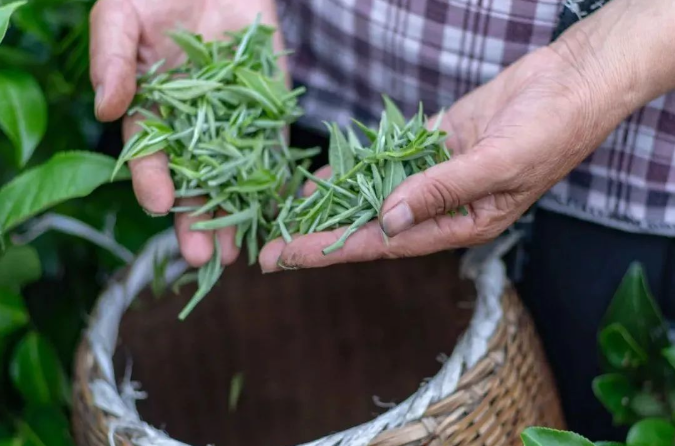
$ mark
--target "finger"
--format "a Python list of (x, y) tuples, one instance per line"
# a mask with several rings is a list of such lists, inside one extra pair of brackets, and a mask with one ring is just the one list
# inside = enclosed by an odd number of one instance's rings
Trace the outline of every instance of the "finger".
[(499, 160), (499, 155), (495, 155), (494, 150), (477, 148), (408, 178), (389, 195), (383, 204), (380, 221), (383, 231), (391, 238), (431, 218), (445, 214), (467, 204), (502, 190), (506, 185), (506, 181), (512, 173)]
[[(192, 217), (189, 213), (178, 213), (175, 217), (175, 229), (180, 248), (181, 254), (188, 264), (194, 267), (200, 267), (207, 263), (213, 255), (214, 249), (212, 231), (192, 231), (190, 226), (197, 222), (202, 221), (209, 220), (210, 216), (206, 214)], [(179, 206), (199, 206), (205, 204), (205, 199), (201, 198), (186, 198), (179, 201)]]
[[(236, 261), (239, 255), (240, 251), (235, 242), (236, 230), (236, 226), (232, 226), (217, 230), (216, 234), (221, 248), (221, 260), (223, 265), (231, 265)], [(216, 214), (216, 217), (222, 217), (227, 215), (223, 210), (219, 210)]]
[[(322, 179), (329, 179), (332, 173), (330, 166), (327, 165), (322, 167), (315, 172), (314, 175)], [(315, 192), (317, 188), (317, 184), (312, 181), (306, 181), (303, 187), (303, 195), (308, 196)]]
[(334, 243), (347, 228), (341, 228), (333, 231), (311, 234), (299, 237), (287, 245), (280, 238), (267, 244), (260, 253), (261, 269), (266, 272), (273, 272), (285, 269), (291, 269), (325, 267), (333, 264), (370, 261), (385, 258), (396, 258), (420, 256), (448, 249), (481, 243), (485, 241), (478, 237), (471, 217), (462, 216), (441, 216), (424, 222), (394, 238), (385, 238), (377, 222), (370, 222), (350, 237), (342, 248), (328, 255), (323, 255), (322, 250)]
[[(132, 181), (134, 192), (139, 203), (149, 214), (164, 215), (169, 212), (175, 200), (175, 192), (168, 165), (168, 156), (163, 152), (158, 152), (151, 155), (141, 158), (130, 160), (128, 164), (132, 175)], [(126, 118), (124, 124), (124, 136), (127, 140), (136, 131), (135, 118)]]
[(134, 7), (126, 0), (99, 0), (94, 6), (90, 16), (90, 55), (91, 65), (90, 69), (92, 84), (96, 92), (95, 114), (100, 121), (110, 121), (118, 119), (125, 113), (132, 101), (136, 90), (136, 66), (138, 43), (140, 36), (140, 26)]

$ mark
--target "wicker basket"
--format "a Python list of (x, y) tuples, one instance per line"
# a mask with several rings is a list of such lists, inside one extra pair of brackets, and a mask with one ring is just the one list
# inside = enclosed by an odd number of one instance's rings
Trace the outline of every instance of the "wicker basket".
[[(384, 312), (388, 324), (404, 325), (409, 317), (417, 326), (426, 313), (432, 328), (420, 333), (410, 329), (390, 344), (376, 344), (375, 350), (358, 354), (381, 365), (394, 348), (408, 360), (385, 367), (358, 369), (364, 379), (376, 372), (387, 373), (376, 390), (386, 392), (396, 386), (414, 393), (404, 401), (367, 422), (368, 410), (343, 397), (346, 387), (339, 376), (324, 384), (333, 391), (324, 395), (307, 387), (312, 378), (306, 371), (295, 372), (302, 387), (281, 376), (283, 391), (299, 393), (296, 404), (306, 406), (302, 438), (284, 435), (285, 430), (302, 430), (291, 421), (293, 411), (266, 410), (265, 403), (276, 397), (249, 401), (250, 411), (243, 405), (233, 428), (245, 431), (239, 436), (232, 434), (231, 426), (220, 432), (228, 444), (262, 444), (295, 442), (344, 427), (336, 418), (360, 425), (307, 444), (313, 446), (392, 446), (417, 445), (508, 446), (520, 444), (519, 433), (530, 425), (564, 428), (556, 389), (532, 323), (506, 279), (503, 266), (499, 259), (501, 244), (469, 251), (463, 258), (462, 274), (468, 278), (472, 307), (466, 307), (466, 299), (455, 300), (452, 308), (414, 307), (406, 288), (419, 290), (420, 284), (407, 285), (421, 274), (420, 282), (435, 284), (439, 294), (467, 294), (466, 284), (459, 283), (459, 263), (452, 264), (455, 271), (428, 272), (439, 260), (415, 261), (381, 269), (400, 291), (401, 299), (387, 295), (382, 302), (369, 304), (400, 306), (402, 315)], [(217, 334), (224, 314), (249, 318), (263, 304), (275, 319), (283, 319), (279, 308), (253, 300), (247, 317), (241, 301), (227, 304), (217, 295), (208, 297), (198, 312), (181, 325), (174, 319), (184, 300), (171, 296), (159, 302), (147, 298), (152, 311), (133, 311), (122, 320), (125, 311), (150, 282), (157, 259), (178, 254), (174, 236), (165, 233), (152, 241), (131, 267), (113, 281), (100, 298), (88, 331), (80, 346), (75, 369), (73, 425), (78, 446), (186, 446), (141, 418), (135, 401), (144, 397), (127, 373), (119, 384), (115, 377), (120, 370), (119, 333), (134, 353), (135, 365), (154, 398), (139, 403), (143, 415), (157, 423), (165, 422), (169, 432), (185, 439), (191, 431), (201, 432), (232, 414), (215, 414), (220, 408), (210, 407), (203, 386), (223, 386), (228, 374), (225, 356), (207, 354), (232, 348), (215, 343), (208, 346), (206, 359), (194, 347), (206, 339), (222, 339)], [(412, 379), (420, 380), (429, 369), (420, 366), (403, 378), (395, 376), (404, 364), (415, 364), (446, 343), (456, 343), (452, 355), (443, 358), (443, 366), (435, 376), (416, 389), (409, 387)], [(280, 288), (289, 287), (293, 277), (304, 285), (312, 276), (320, 284), (328, 275), (295, 272), (284, 275), (286, 282), (269, 282)], [(170, 283), (187, 268), (181, 260), (173, 260), (166, 269), (166, 281)], [(341, 364), (322, 357), (318, 365), (331, 371)], [(251, 288), (252, 273), (246, 278), (240, 277), (240, 293)], [(368, 275), (381, 268), (362, 266), (350, 271)], [(403, 343), (408, 333), (421, 339), (422, 346)], [(190, 332), (196, 336), (192, 343), (177, 345)], [(269, 386), (258, 393), (282, 393), (277, 382), (273, 392)], [(208, 372), (213, 379), (204, 378), (204, 364), (214, 362)], [(334, 339), (333, 331), (309, 335)], [(369, 337), (350, 325), (355, 338)], [(261, 328), (249, 331), (258, 343)], [(334, 293), (346, 293), (344, 286), (335, 286)], [(191, 436), (195, 443), (212, 436)], [(270, 421), (274, 416), (282, 420), (275, 428)], [(307, 312), (307, 301), (294, 308)], [(339, 413), (340, 402), (329, 401), (338, 397), (346, 409)], [(306, 320), (319, 317), (310, 311)], [(270, 358), (270, 368), (280, 367)], [(295, 324), (295, 313), (286, 319)], [(438, 295), (427, 300), (438, 303)], [(232, 275), (247, 273), (235, 269)], [(180, 382), (187, 387), (179, 393)], [(313, 346), (326, 344), (315, 340)]]

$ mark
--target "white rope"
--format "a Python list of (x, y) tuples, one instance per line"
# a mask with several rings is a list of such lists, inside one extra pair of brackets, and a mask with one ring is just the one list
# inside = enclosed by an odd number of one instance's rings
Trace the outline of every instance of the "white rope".
[[(463, 259), (461, 273), (475, 282), (477, 293), (477, 300), (473, 317), (466, 331), (459, 340), (451, 356), (446, 359), (439, 372), (408, 399), (369, 422), (306, 444), (301, 446), (366, 446), (382, 432), (420, 419), (429, 406), (447, 397), (453, 393), (463, 372), (473, 366), (486, 354), (488, 344), (502, 316), (501, 299), (506, 283), (505, 267), (499, 259), (518, 239), (518, 234), (512, 233), (490, 245), (470, 250)], [(143, 422), (135, 406), (135, 400), (144, 397), (128, 373), (120, 387), (116, 386), (112, 361), (121, 317), (138, 293), (150, 283), (153, 276), (155, 259), (178, 256), (178, 246), (172, 230), (154, 237), (132, 265), (128, 275), (112, 282), (100, 297), (90, 324), (90, 328), (87, 336), (97, 365), (102, 372), (103, 377), (90, 383), (95, 405), (109, 415), (109, 439), (112, 446), (115, 433), (125, 434), (134, 446), (189, 446), (172, 439), (165, 433)], [(173, 283), (188, 267), (182, 260), (175, 260), (165, 269), (165, 283)]]
[(55, 213), (49, 213), (32, 220), (29, 224), (25, 232), (21, 234), (13, 234), (12, 241), (16, 244), (27, 244), (49, 231), (55, 231), (74, 236), (87, 240), (107, 250), (125, 262), (131, 262), (134, 258), (133, 253), (116, 241), (111, 233), (101, 232), (77, 219), (67, 216)]

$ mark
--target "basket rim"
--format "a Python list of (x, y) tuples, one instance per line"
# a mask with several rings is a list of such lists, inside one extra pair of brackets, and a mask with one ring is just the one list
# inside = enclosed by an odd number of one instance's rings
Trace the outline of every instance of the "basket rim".
[[(76, 387), (85, 394), (85, 405), (97, 414), (92, 414), (96, 424), (100, 425), (107, 434), (108, 443), (112, 446), (120, 439), (125, 446), (190, 446), (184, 443), (171, 439), (168, 434), (143, 421), (135, 406), (135, 401), (146, 396), (138, 390), (138, 383), (132, 382), (129, 367), (121, 384), (117, 385), (112, 360), (117, 344), (118, 329), (123, 315), (136, 296), (149, 284), (153, 277), (155, 260), (159, 258), (173, 258), (165, 270), (165, 283), (171, 283), (187, 270), (188, 266), (182, 259), (178, 259), (179, 251), (174, 231), (168, 230), (152, 238), (143, 250), (124, 272), (114, 277), (99, 297), (76, 357)], [(475, 311), (467, 328), (437, 374), (401, 403), (370, 421), (300, 446), (366, 446), (383, 441), (388, 431), (423, 421), (435, 405), (453, 394), (465, 372), (471, 369), (488, 353), (491, 341), (503, 316), (502, 298), (507, 292), (507, 282), (505, 267), (499, 258), (519, 240), (519, 234), (511, 233), (490, 244), (469, 250), (462, 259), (461, 275), (474, 281), (477, 294)]]

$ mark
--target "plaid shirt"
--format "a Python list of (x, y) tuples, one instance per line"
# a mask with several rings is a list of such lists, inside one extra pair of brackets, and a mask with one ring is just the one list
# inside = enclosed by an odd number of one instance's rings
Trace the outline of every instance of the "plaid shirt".
[[(546, 45), (572, 23), (599, 8), (608, 0), (278, 0), (281, 23), (288, 46), (296, 51), (290, 62), (293, 78), (310, 88), (302, 101), (306, 111), (305, 125), (320, 128), (322, 120), (335, 120), (344, 125), (349, 124), (351, 116), (374, 125), (382, 111), (380, 93), (386, 93), (398, 102), (407, 116), (413, 115), (420, 100), (429, 114), (448, 106), (465, 94), (495, 77), (501, 70), (528, 52)], [(625, 120), (596, 151), (565, 179), (550, 190), (540, 201), (540, 207), (628, 231), (675, 236), (675, 93), (654, 101)]]

